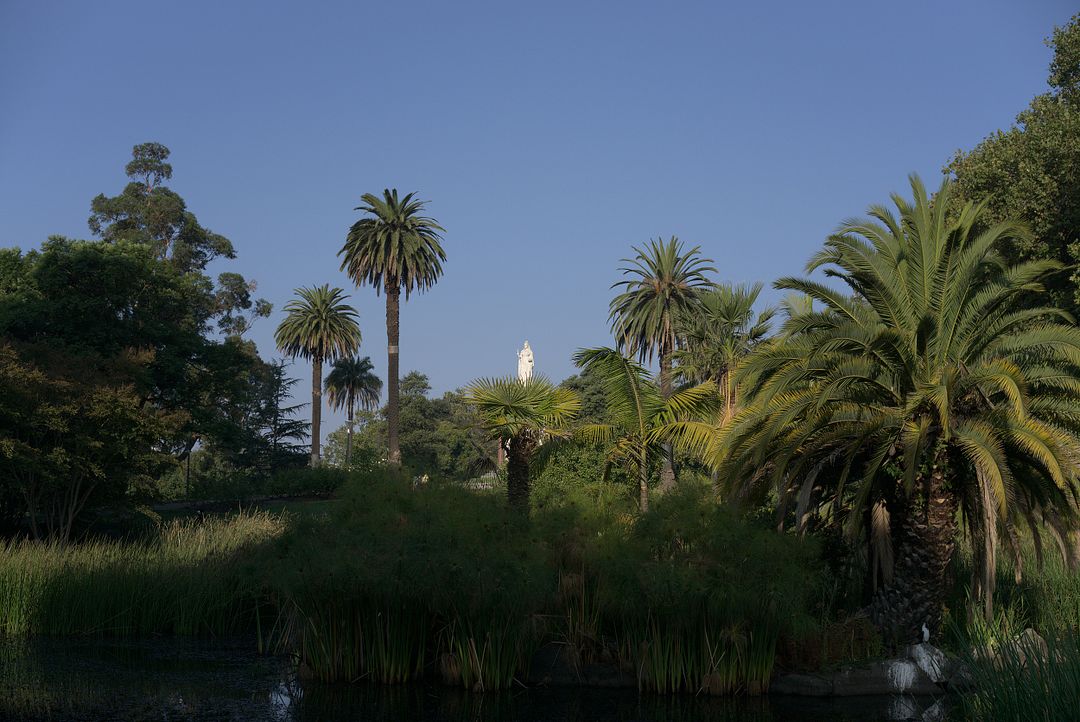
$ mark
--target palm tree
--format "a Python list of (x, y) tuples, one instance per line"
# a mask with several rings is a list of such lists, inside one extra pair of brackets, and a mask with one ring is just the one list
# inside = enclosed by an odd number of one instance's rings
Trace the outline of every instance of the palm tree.
[(343, 301), (348, 298), (340, 288), (330, 288), (327, 283), (319, 287), (301, 288), (295, 291), (298, 297), (285, 304), (287, 315), (275, 332), (275, 342), (280, 351), (294, 358), (298, 356), (312, 361), (311, 466), (317, 466), (320, 458), (320, 439), (322, 376), (322, 362), (354, 355), (361, 344), (361, 333), (356, 320), (357, 312)]
[[(711, 288), (712, 284), (705, 272), (716, 272), (710, 259), (701, 258), (699, 245), (684, 253), (682, 245), (674, 235), (669, 241), (650, 241), (645, 248), (633, 247), (636, 257), (622, 260), (629, 265), (620, 269), (627, 278), (612, 285), (612, 289), (622, 287), (623, 291), (611, 301), (609, 318), (618, 348), (643, 362), (650, 363), (655, 355), (659, 357), (661, 393), (666, 400), (672, 394), (672, 359), (677, 346), (676, 317), (688, 315), (698, 305), (700, 291)], [(665, 455), (661, 486), (665, 491), (674, 485), (674, 471), (669, 450)]]
[(990, 614), (999, 529), (1016, 553), (1015, 525), (1024, 520), (1038, 541), (1044, 523), (1059, 538), (1077, 515), (1080, 403), (1080, 333), (1064, 312), (1029, 302), (1058, 264), (1039, 260), (1009, 266), (998, 252), (1009, 240), (1026, 240), (1029, 232), (1014, 223), (986, 224), (983, 205), (968, 204), (950, 214), (953, 187), (946, 178), (932, 200), (918, 177), (911, 176), (913, 203), (894, 194), (895, 213), (883, 206), (871, 206), (868, 219), (845, 222), (807, 266), (807, 274), (820, 268), (846, 286), (843, 292), (813, 280), (786, 278), (775, 285), (807, 295), (821, 311), (805, 305), (786, 322), (780, 341), (751, 356), (743, 373), (753, 401), (735, 417), (721, 440), (721, 468), (743, 493), (770, 479), (783, 498), (798, 497), (797, 519), (801, 524), (813, 497), (854, 538), (877, 539), (874, 572), (882, 579), (870, 605), (873, 619), (896, 642), (918, 639), (924, 622), (935, 633), (940, 624), (948, 567), (954, 552), (959, 508), (973, 540), (981, 570), (974, 586)]
[(755, 316), (753, 309), (763, 286), (757, 282), (754, 286), (720, 284), (711, 290), (701, 293), (699, 305), (677, 320), (677, 329), (685, 341), (685, 346), (674, 353), (680, 376), (691, 382), (714, 381), (719, 389), (723, 403), (723, 423), (732, 417), (738, 400), (735, 383), (735, 372), (740, 363), (760, 344), (766, 340), (775, 311), (768, 307)]
[(387, 416), (389, 462), (400, 464), (399, 441), (399, 312), (400, 294), (403, 289), (407, 300), (413, 291), (423, 291), (433, 286), (441, 275), (446, 255), (440, 244), (443, 229), (434, 219), (421, 215), (426, 202), (415, 199), (413, 192), (399, 199), (397, 190), (385, 189), (381, 199), (371, 193), (362, 195), (362, 205), (355, 208), (371, 215), (354, 223), (349, 230), (345, 244), (338, 254), (343, 257), (341, 268), (359, 285), (370, 284), (378, 293), (386, 291), (386, 319), (388, 346), (388, 393)]
[(528, 510), (530, 491), (530, 466), (539, 447), (547, 439), (567, 438), (570, 434), (570, 424), (578, 414), (581, 404), (577, 394), (567, 388), (555, 386), (546, 378), (535, 376), (526, 382), (510, 377), (477, 380), (466, 389), (466, 402), (475, 405), (482, 426), (492, 440), (504, 440), (507, 448), (507, 487), (509, 503), (523, 512)]
[(585, 424), (578, 428), (576, 436), (586, 442), (605, 445), (607, 459), (604, 474), (605, 480), (613, 466), (620, 465), (637, 481), (639, 489), (639, 504), (642, 512), (648, 511), (648, 481), (650, 460), (661, 456), (669, 442), (709, 429), (693, 417), (708, 415), (712, 408), (717, 386), (711, 381), (673, 393), (665, 400), (646, 369), (612, 348), (581, 349), (574, 357), (575, 364), (589, 372), (596, 373), (601, 380), (611, 422)]
[(359, 358), (352, 356), (337, 359), (325, 381), (330, 407), (336, 409), (347, 408), (348, 430), (345, 462), (347, 467), (351, 460), (351, 450), (354, 427), (354, 413), (357, 406), (364, 410), (375, 410), (378, 406), (383, 382), (373, 373), (373, 365), (369, 357)]

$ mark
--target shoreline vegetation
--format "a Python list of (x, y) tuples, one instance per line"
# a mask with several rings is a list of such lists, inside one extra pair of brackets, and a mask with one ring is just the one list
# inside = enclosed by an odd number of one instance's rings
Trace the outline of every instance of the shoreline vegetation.
[[(573, 353), (576, 374), (560, 382), (535, 374), (527, 341), (515, 376), (476, 378), (436, 399), (423, 372), (400, 373), (401, 304), (436, 288), (453, 242), (416, 192), (364, 193), (332, 267), (385, 298), (387, 348), (385, 377), (362, 349), (361, 320), (344, 289), (325, 282), (298, 288), (273, 336), (277, 351), (310, 369), (310, 406), (284, 360), (264, 360), (246, 333), (273, 309), (244, 275), (206, 270), (236, 255), (230, 240), (205, 228), (171, 188), (170, 150), (157, 142), (134, 146), (123, 192), (91, 200), (90, 241), (53, 236), (34, 250), (0, 249), (0, 638), (251, 638), (258, 653), (290, 655), (301, 678), (325, 684), (434, 682), (479, 693), (569, 680), (636, 687), (641, 693), (728, 696), (838, 689), (844, 675), (876, 693), (960, 691), (962, 713), (977, 719), (1072, 719), (1080, 707), (1080, 287), (1077, 233), (1080, 155), (1080, 21), (1053, 30), (1050, 85), (1008, 130), (955, 157), (935, 190), (912, 173), (907, 190), (841, 223), (810, 256), (802, 274), (772, 281), (786, 296), (773, 308), (758, 302), (763, 285), (726, 283), (702, 246), (671, 236), (629, 246), (607, 310), (611, 339)], [(348, 422), (323, 439), (323, 396)]]

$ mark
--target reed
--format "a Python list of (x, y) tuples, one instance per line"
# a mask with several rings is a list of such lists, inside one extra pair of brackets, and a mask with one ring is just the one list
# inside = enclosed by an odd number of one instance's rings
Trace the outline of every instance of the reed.
[[(1045, 648), (1035, 640), (1028, 638), (995, 639), (991, 645), (974, 647), (965, 662), (972, 676), (973, 689), (960, 697), (966, 718), (1024, 722), (1037, 720), (1050, 721), (1075, 719), (1080, 706), (1080, 634), (1070, 631), (1057, 636), (1047, 637)], [(990, 629), (983, 637), (991, 640), (995, 636)]]
[(255, 549), (280, 534), (284, 527), (279, 517), (257, 512), (219, 519), (177, 521), (164, 526), (156, 537), (144, 542), (96, 540), (69, 545), (23, 541), (0, 543), (0, 633), (8, 635), (88, 635), (133, 636), (155, 634), (201, 635), (226, 635), (249, 625), (255, 608), (255, 594), (241, 570)]

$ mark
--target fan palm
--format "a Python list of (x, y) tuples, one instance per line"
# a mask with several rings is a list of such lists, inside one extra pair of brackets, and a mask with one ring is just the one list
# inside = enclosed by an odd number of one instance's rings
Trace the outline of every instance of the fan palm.
[(956, 215), (949, 215), (952, 187), (946, 178), (932, 200), (917, 176), (911, 176), (912, 202), (894, 194), (895, 213), (885, 206), (871, 206), (868, 219), (846, 221), (807, 266), (807, 273), (820, 269), (846, 286), (845, 293), (817, 281), (793, 278), (779, 280), (776, 287), (806, 294), (821, 311), (805, 306), (785, 323), (781, 340), (751, 357), (744, 372), (753, 403), (738, 413), (720, 441), (725, 475), (743, 489), (770, 478), (782, 495), (798, 497), (800, 522), (814, 494), (854, 538), (877, 531), (881, 584), (870, 605), (874, 621), (898, 642), (917, 639), (924, 623), (935, 632), (940, 622), (948, 568), (954, 549), (958, 509), (973, 538), (982, 570), (975, 584), (989, 614), (999, 528), (1012, 541), (1014, 524), (1024, 519), (1038, 541), (1042, 521), (1057, 535), (1075, 518), (1080, 441), (1075, 434), (1080, 417), (1080, 332), (1061, 310), (1030, 305), (1031, 296), (1042, 290), (1041, 280), (1059, 267), (1049, 260), (1007, 265), (997, 250), (1008, 240), (1027, 238), (1027, 230), (1011, 222), (984, 226), (984, 205), (966, 204)]
[[(659, 357), (661, 393), (666, 400), (672, 393), (672, 356), (677, 347), (676, 318), (687, 315), (698, 306), (700, 291), (713, 286), (705, 274), (716, 271), (711, 260), (701, 257), (699, 245), (686, 251), (675, 236), (668, 241), (651, 241), (643, 248), (634, 247), (635, 257), (622, 260), (629, 265), (620, 269), (626, 278), (613, 284), (612, 288), (622, 288), (622, 292), (611, 301), (609, 317), (618, 348), (643, 362), (651, 362), (655, 355)], [(674, 485), (674, 474), (669, 451), (665, 456), (661, 487), (667, 489)]]
[(690, 434), (694, 426), (699, 433), (707, 426), (692, 419), (710, 413), (716, 394), (716, 385), (711, 381), (675, 392), (665, 400), (645, 368), (610, 348), (581, 349), (574, 357), (575, 363), (589, 372), (597, 374), (604, 391), (610, 422), (585, 424), (577, 429), (576, 436), (589, 443), (601, 444), (607, 448), (605, 479), (614, 465), (621, 465), (638, 482), (639, 504), (642, 512), (648, 511), (649, 502), (648, 489), (650, 461), (663, 455), (666, 443)]
[(347, 298), (342, 289), (325, 285), (318, 287), (296, 289), (297, 298), (287, 303), (284, 309), (288, 314), (275, 331), (275, 341), (279, 350), (294, 358), (298, 356), (312, 361), (311, 454), (311, 466), (317, 465), (320, 458), (320, 434), (322, 382), (322, 366), (324, 362), (355, 354), (361, 342), (361, 333), (356, 320), (357, 312), (343, 301)]
[(547, 438), (564, 438), (570, 435), (570, 425), (580, 410), (581, 402), (576, 393), (568, 389), (554, 385), (544, 377), (536, 376), (525, 382), (509, 377), (477, 380), (466, 389), (466, 402), (475, 405), (482, 427), (493, 440), (505, 441), (507, 452), (507, 482), (508, 500), (511, 505), (523, 511), (528, 510), (530, 493), (530, 466), (539, 447)]
[(695, 382), (714, 381), (719, 389), (723, 403), (724, 422), (730, 418), (737, 404), (735, 370), (751, 351), (767, 338), (775, 311), (769, 307), (755, 316), (753, 309), (762, 289), (762, 284), (758, 283), (751, 286), (722, 284), (700, 294), (699, 305), (676, 321), (681, 336), (685, 339), (685, 347), (675, 352), (680, 376)]
[(348, 428), (345, 462), (347, 467), (351, 460), (351, 449), (353, 438), (355, 409), (373, 410), (378, 407), (383, 382), (373, 372), (373, 365), (369, 357), (360, 358), (350, 356), (337, 359), (326, 379), (325, 386), (330, 406), (335, 409), (346, 408)]
[(440, 244), (443, 228), (432, 218), (422, 215), (426, 202), (416, 199), (412, 192), (399, 199), (397, 190), (385, 189), (381, 198), (369, 193), (362, 196), (362, 204), (355, 209), (371, 215), (354, 223), (348, 232), (345, 244), (338, 254), (343, 257), (341, 266), (358, 286), (368, 284), (375, 288), (377, 294), (385, 290), (388, 352), (387, 380), (388, 392), (387, 417), (389, 462), (400, 464), (399, 433), (399, 321), (400, 295), (403, 290), (407, 301), (413, 291), (423, 291), (433, 286), (441, 275), (446, 255)]

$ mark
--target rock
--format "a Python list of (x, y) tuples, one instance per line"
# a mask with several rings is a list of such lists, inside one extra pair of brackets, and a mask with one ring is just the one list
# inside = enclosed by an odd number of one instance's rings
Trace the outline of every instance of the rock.
[(789, 673), (777, 676), (771, 683), (769, 688), (770, 694), (822, 697), (833, 696), (833, 684), (830, 678), (823, 675), (799, 673)]
[(908, 656), (931, 681), (937, 684), (942, 684), (948, 679), (950, 670), (949, 660), (943, 652), (928, 643), (921, 643), (911, 646), (908, 650)]

